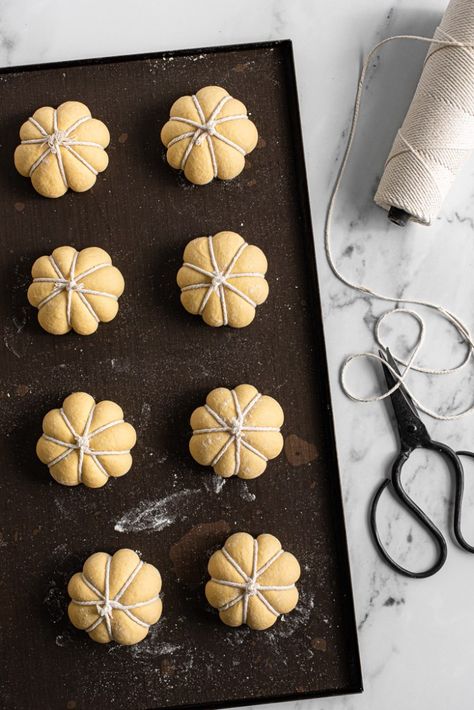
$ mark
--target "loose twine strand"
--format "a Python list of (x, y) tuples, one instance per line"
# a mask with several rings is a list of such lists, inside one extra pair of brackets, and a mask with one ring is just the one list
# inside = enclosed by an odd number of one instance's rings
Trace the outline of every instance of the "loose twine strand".
[(243, 600), (242, 611), (242, 624), (247, 622), (249, 601), (250, 597), (256, 596), (269, 612), (278, 617), (279, 613), (270, 603), (262, 592), (267, 591), (286, 591), (294, 588), (296, 584), (284, 585), (262, 585), (257, 581), (260, 576), (269, 569), (284, 552), (282, 548), (276, 553), (261, 567), (257, 569), (258, 554), (259, 548), (257, 539), (254, 539), (254, 543), (252, 567), (252, 571), (250, 577), (246, 574), (235, 559), (233, 558), (225, 547), (220, 549), (225, 558), (243, 580), (242, 582), (236, 582), (224, 579), (211, 578), (211, 581), (221, 585), (235, 588), (243, 591), (228, 602), (218, 608), (219, 612), (228, 610)]
[(237, 475), (240, 469), (241, 459), (241, 449), (243, 447), (258, 457), (267, 462), (268, 458), (259, 450), (250, 444), (245, 438), (246, 432), (279, 432), (281, 428), (266, 426), (251, 426), (245, 424), (246, 418), (262, 396), (259, 392), (256, 394), (243, 410), (242, 409), (235, 390), (231, 390), (236, 415), (228, 422), (207, 404), (204, 405), (206, 410), (215, 420), (220, 426), (197, 429), (193, 430), (193, 435), (220, 433), (228, 433), (229, 437), (213, 459), (210, 465), (214, 468), (232, 444), (235, 444), (234, 459), (234, 470), (232, 475)]
[(97, 170), (84, 158), (75, 150), (73, 146), (83, 146), (94, 147), (104, 151), (104, 146), (94, 142), (78, 140), (70, 137), (71, 133), (84, 123), (91, 120), (91, 116), (84, 116), (73, 123), (70, 127), (63, 131), (58, 130), (57, 109), (55, 109), (53, 115), (53, 133), (49, 134), (40, 123), (31, 116), (28, 120), (41, 133), (41, 138), (21, 140), (21, 145), (36, 144), (47, 146), (47, 147), (30, 168), (29, 174), (30, 178), (36, 170), (50, 154), (55, 155), (57, 162), (59, 171), (65, 187), (69, 187), (61, 153), (61, 148), (65, 149), (84, 165), (87, 169), (95, 175), (98, 174)]
[(115, 640), (113, 634), (112, 625), (113, 613), (114, 609), (121, 611), (131, 620), (135, 623), (147, 629), (151, 626), (145, 622), (134, 614), (131, 610), (147, 606), (155, 602), (161, 598), (159, 594), (152, 598), (145, 601), (127, 605), (120, 602), (121, 598), (139, 573), (145, 562), (140, 561), (126, 580), (116, 595), (110, 600), (110, 569), (112, 557), (108, 554), (105, 572), (104, 593), (100, 592), (91, 581), (87, 578), (82, 571), (81, 578), (83, 582), (98, 598), (97, 600), (85, 601), (72, 599), (73, 603), (79, 606), (95, 606), (99, 618), (84, 630), (89, 634), (102, 623), (105, 623), (110, 640)]
[(42, 438), (66, 449), (60, 454), (47, 464), (49, 469), (66, 459), (74, 450), (79, 452), (77, 469), (78, 483), (82, 482), (83, 467), (84, 459), (86, 455), (90, 456), (101, 473), (108, 479), (110, 475), (98, 459), (99, 456), (124, 455), (130, 453), (130, 449), (124, 450), (99, 450), (91, 448), (91, 439), (113, 427), (124, 423), (124, 419), (114, 420), (90, 432), (90, 428), (94, 413), (97, 405), (94, 403), (89, 413), (82, 433), (76, 432), (62, 407), (60, 410), (60, 414), (64, 422), (74, 439), (74, 443), (64, 441), (44, 433)]
[(183, 266), (187, 267), (209, 278), (210, 281), (187, 285), (181, 288), (182, 292), (199, 289), (207, 289), (203, 297), (199, 310), (199, 315), (202, 315), (213, 292), (217, 293), (219, 297), (222, 311), (223, 326), (228, 325), (228, 313), (225, 292), (225, 288), (238, 296), (254, 308), (257, 308), (257, 303), (241, 290), (234, 285), (229, 283), (228, 279), (242, 278), (243, 277), (265, 278), (265, 274), (257, 272), (233, 272), (236, 263), (248, 245), (246, 242), (242, 243), (225, 269), (221, 270), (218, 265), (215, 255), (213, 244), (213, 239), (210, 235), (208, 238), (208, 245), (209, 255), (212, 266), (212, 272), (189, 262), (184, 262)]
[[(446, 421), (455, 420), (474, 411), (474, 403), (461, 411), (449, 414), (442, 414), (429, 408), (416, 398), (405, 382), (410, 371), (434, 375), (446, 375), (461, 371), (468, 365), (474, 349), (474, 341), (468, 327), (453, 313), (443, 306), (426, 300), (394, 297), (384, 294), (362, 284), (353, 281), (342, 273), (336, 264), (332, 248), (332, 223), (336, 200), (351, 152), (359, 117), (362, 92), (364, 87), (367, 71), (372, 58), (382, 47), (390, 42), (405, 40), (416, 41), (437, 45), (441, 48), (453, 47), (467, 49), (474, 49), (474, 44), (461, 42), (455, 40), (435, 39), (414, 35), (396, 35), (385, 39), (376, 44), (367, 56), (362, 68), (356, 94), (348, 139), (330, 196), (326, 213), (324, 232), (326, 256), (330, 267), (335, 276), (345, 285), (362, 293), (384, 301), (399, 304), (403, 303), (422, 306), (438, 313), (453, 325), (467, 346), (466, 353), (461, 363), (455, 367), (439, 369), (424, 367), (415, 363), (424, 342), (426, 329), (424, 319), (414, 310), (397, 307), (382, 314), (376, 322), (374, 330), (375, 341), (384, 349), (380, 334), (381, 325), (387, 317), (398, 313), (410, 316), (419, 326), (418, 336), (410, 357), (406, 361), (392, 352), (394, 359), (404, 367), (403, 374), (399, 374), (378, 355), (372, 352), (364, 352), (348, 356), (341, 367), (341, 388), (350, 399), (360, 402), (372, 402), (384, 400), (402, 385), (420, 411), (438, 420)], [(381, 394), (368, 397), (360, 396), (352, 391), (347, 382), (347, 370), (353, 360), (367, 358), (382, 362), (391, 372), (398, 384)]]

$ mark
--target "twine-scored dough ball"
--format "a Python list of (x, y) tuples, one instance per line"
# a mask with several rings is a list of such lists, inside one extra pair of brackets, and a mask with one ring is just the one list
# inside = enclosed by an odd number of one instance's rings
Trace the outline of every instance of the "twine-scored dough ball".
[(97, 552), (90, 556), (84, 564), (82, 572), (74, 574), (68, 585), (68, 593), (71, 599), (68, 609), (69, 619), (75, 627), (88, 633), (91, 639), (99, 643), (115, 642), (122, 645), (131, 645), (140, 642), (147, 636), (150, 626), (158, 622), (162, 613), (162, 603), (159, 596), (162, 584), (160, 573), (153, 565), (143, 562), (135, 552), (129, 549), (120, 549), (112, 556), (104, 552)]
[(236, 232), (224, 231), (212, 236), (197, 238), (188, 243), (184, 251), (183, 264), (177, 275), (177, 282), (181, 290), (181, 301), (185, 309), (192, 314), (201, 315), (206, 324), (216, 327), (227, 325), (238, 328), (247, 326), (254, 320), (257, 306), (261, 304), (267, 299), (269, 291), (268, 283), (265, 278), (268, 264), (264, 253), (259, 247), (249, 244)]
[(161, 139), (167, 150), (167, 161), (172, 167), (183, 171), (186, 178), (191, 182), (198, 185), (208, 184), (215, 178), (231, 180), (241, 173), (245, 165), (245, 156), (255, 148), (258, 140), (258, 134), (255, 124), (248, 118), (246, 106), (240, 101), (231, 97), (225, 89), (217, 86), (209, 86), (199, 90), (196, 95), (180, 97), (171, 107), (170, 118), (161, 130)]
[(69, 486), (74, 486), (81, 483), (91, 488), (98, 488), (104, 486), (110, 477), (119, 477), (125, 475), (132, 467), (132, 457), (130, 452), (136, 442), (136, 432), (132, 425), (124, 421), (122, 408), (114, 402), (105, 400), (96, 404), (93, 396), (82, 392), (77, 392), (70, 395), (65, 399), (61, 408), (50, 410), (43, 419), (43, 433), (37, 443), (36, 451), (39, 459), (48, 466), (51, 476), (59, 483)]
[(284, 421), (283, 410), (277, 401), (270, 396), (260, 394), (256, 388), (250, 385), (242, 384), (231, 390), (222, 387), (214, 389), (208, 394), (205, 405), (197, 408), (192, 414), (190, 422), (193, 432), (189, 447), (192, 456), (199, 464), (212, 467), (215, 473), (225, 478), (235, 475), (244, 479), (251, 479), (260, 476), (266, 469), (268, 460), (277, 457), (283, 448), (283, 439), (280, 429)]
[(32, 185), (38, 193), (45, 197), (56, 198), (65, 194), (69, 188), (77, 192), (83, 192), (89, 189), (95, 184), (98, 173), (104, 171), (108, 164), (108, 156), (105, 150), (110, 141), (110, 134), (105, 124), (99, 120), (92, 118), (90, 110), (82, 103), (75, 101), (67, 101), (55, 109), (49, 106), (40, 108), (21, 126), (20, 133), (21, 144), (15, 149), (14, 160), (16, 168), (22, 176), (31, 178)]
[(99, 247), (89, 247), (79, 251), (70, 246), (63, 246), (55, 249), (51, 255), (39, 257), (32, 266), (33, 280), (28, 290), (28, 299), (31, 305), (38, 308), (38, 321), (47, 332), (57, 335), (68, 333), (72, 329), (82, 335), (90, 335), (96, 331), (100, 322), (108, 322), (114, 319), (119, 309), (118, 299), (124, 291), (124, 280), (120, 271), (114, 266), (108, 253)]
[(288, 614), (297, 606), (299, 595), (295, 584), (300, 576), (300, 566), (296, 558), (290, 553), (284, 551), (278, 539), (271, 534), (261, 534), (256, 539), (246, 532), (232, 534), (227, 540), (223, 548), (215, 552), (209, 560), (208, 569), (211, 580), (207, 582), (205, 590), (206, 597), (210, 605), (218, 610), (220, 618), (226, 625), (236, 627), (245, 624), (256, 630), (263, 630), (272, 626), (280, 614)]

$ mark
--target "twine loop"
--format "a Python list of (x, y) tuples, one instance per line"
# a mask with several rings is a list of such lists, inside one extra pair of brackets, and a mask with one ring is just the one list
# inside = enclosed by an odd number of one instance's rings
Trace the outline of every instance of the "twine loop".
[(103, 617), (107, 616), (111, 617), (112, 615), (113, 605), (112, 607), (112, 602), (108, 601), (107, 603), (104, 599), (104, 601), (101, 601), (97, 602), (96, 607), (97, 613), (98, 611), (99, 616)]
[(247, 596), (255, 596), (259, 590), (259, 586), (257, 582), (255, 580), (251, 579), (247, 582), (246, 587), (246, 592), (245, 592)]
[(211, 119), (204, 123), (199, 130), (201, 131), (200, 135), (196, 138), (196, 145), (201, 145), (204, 141), (206, 139), (206, 135), (212, 136), (216, 135), (216, 127), (217, 123), (215, 119)]
[(76, 435), (75, 439), (77, 448), (81, 450), (85, 453), (90, 453), (90, 449), (89, 444), (90, 444), (90, 440), (88, 436), (84, 436)]
[(242, 430), (243, 424), (243, 420), (240, 418), (235, 417), (237, 418), (233, 418), (230, 422), (229, 430), (232, 435), (236, 438), (240, 438), (243, 434)]
[(47, 143), (52, 154), (56, 154), (63, 143), (65, 143), (67, 136), (66, 132), (61, 130), (57, 130), (50, 134), (47, 139)]
[(110, 622), (113, 617), (113, 611), (115, 610), (126, 611), (129, 607), (123, 604), (119, 601), (115, 599), (104, 599), (96, 602), (95, 605), (98, 614), (103, 620), (106, 616)]
[(78, 283), (74, 278), (70, 278), (70, 279), (62, 281), (55, 281), (55, 288), (59, 289), (59, 291), (64, 290), (68, 292), (72, 291), (83, 292), (85, 291), (84, 283)]
[(215, 273), (211, 281), (212, 286), (214, 290), (218, 290), (218, 288), (226, 283), (226, 277), (223, 273), (219, 272)]

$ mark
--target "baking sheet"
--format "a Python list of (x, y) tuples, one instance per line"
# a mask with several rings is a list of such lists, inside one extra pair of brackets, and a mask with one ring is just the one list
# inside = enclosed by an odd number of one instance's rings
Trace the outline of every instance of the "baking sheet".
[[(0, 179), (2, 318), (4, 344), (0, 358), (1, 475), (0, 602), (2, 625), (2, 708), (75, 709), (87, 708), (207, 708), (359, 691), (361, 680), (318, 295), (291, 44), (280, 42), (88, 61), (4, 70), (0, 74)], [(263, 633), (225, 627), (206, 603), (203, 592), (208, 557), (231, 533), (240, 530), (274, 533), (302, 564), (301, 600), (296, 610)], [(128, 546), (139, 551), (163, 573), (164, 615), (145, 641), (131, 648), (95, 644), (68, 623), (66, 583), (91, 552)], [(43, 415), (76, 389), (119, 402), (139, 433), (132, 472), (98, 490), (59, 487), (34, 455)], [(280, 400), (285, 412), (285, 452), (255, 481), (222, 480), (193, 462), (188, 453), (189, 415), (212, 388), (249, 382)], [(158, 134), (174, 99), (209, 84), (219, 84), (246, 103), (261, 137), (240, 178), (196, 188), (167, 166)], [(188, 240), (224, 229), (234, 230), (264, 249), (269, 261), (270, 296), (251, 326), (241, 330), (211, 329), (182, 309), (174, 279)], [(111, 129), (110, 166), (89, 193), (69, 194), (55, 201), (42, 198), (14, 169), (12, 157), (21, 123), (40, 105), (56, 106), (68, 99), (82, 100)], [(26, 293), (32, 261), (62, 244), (105, 247), (127, 279), (118, 317), (90, 337), (47, 335), (37, 324), (36, 311), (27, 304)]]

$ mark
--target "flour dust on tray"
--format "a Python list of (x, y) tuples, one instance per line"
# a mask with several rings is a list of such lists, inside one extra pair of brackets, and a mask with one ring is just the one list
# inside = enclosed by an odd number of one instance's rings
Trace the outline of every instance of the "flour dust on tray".
[(115, 524), (114, 529), (118, 532), (158, 532), (174, 523), (178, 516), (183, 520), (183, 506), (186, 502), (188, 498), (194, 499), (197, 494), (201, 492), (199, 489), (187, 489), (173, 493), (161, 499), (155, 500), (145, 500), (140, 503), (136, 507), (125, 513), (121, 517)]

